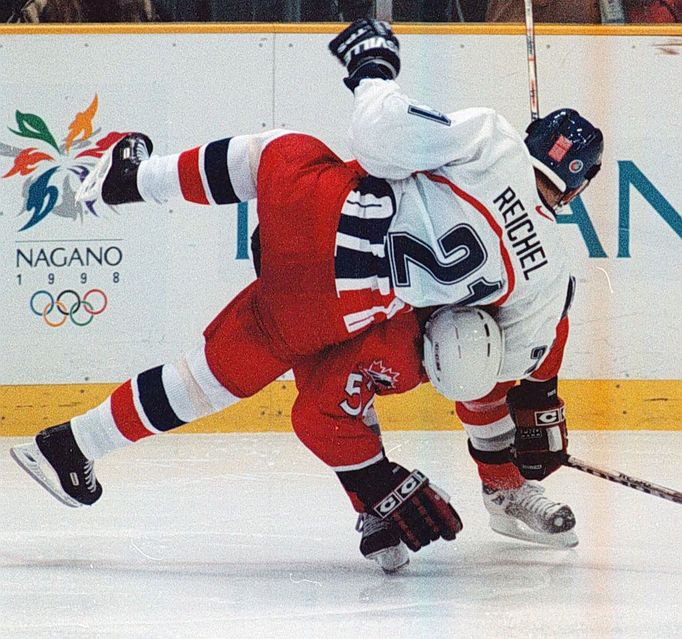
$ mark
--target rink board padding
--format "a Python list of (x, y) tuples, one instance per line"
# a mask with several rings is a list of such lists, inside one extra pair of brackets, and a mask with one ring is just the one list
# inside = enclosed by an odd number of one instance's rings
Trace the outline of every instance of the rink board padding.
[[(566, 402), (570, 429), (581, 430), (682, 430), (682, 381), (675, 380), (562, 380), (559, 391)], [(64, 385), (38, 385), (0, 386), (0, 435), (9, 436), (31, 435), (44, 427), (62, 422), (93, 407), (106, 398), (117, 385), (113, 384), (68, 384)], [(291, 429), (290, 414), (296, 392), (293, 380), (275, 381), (258, 394), (222, 412), (181, 428), (176, 431), (198, 433), (287, 431)], [(377, 408), (382, 428), (386, 430), (449, 430), (462, 429), (452, 403), (438, 394), (427, 384), (401, 396), (378, 398)]]
[[(158, 154), (173, 153), (228, 136), (282, 127), (315, 134), (346, 160), (351, 154), (346, 135), (353, 99), (342, 83), (343, 71), (326, 46), (340, 24), (1, 25), (0, 67), (7, 71), (0, 80), (0, 254), (3, 358), (0, 367), (0, 435), (26, 435), (94, 407), (125, 377), (175, 359), (196, 345), (202, 331), (226, 303), (254, 279), (248, 240), (257, 220), (255, 202), (212, 208), (181, 202), (165, 207), (147, 203), (114, 212), (96, 202), (92, 209), (71, 200), (79, 179), (73, 165), (93, 167), (99, 143), (120, 131), (140, 130), (151, 136)], [(682, 236), (679, 108), (682, 84), (670, 81), (681, 74), (680, 25), (537, 25), (540, 112), (570, 104), (602, 127), (607, 141), (602, 170), (594, 183), (559, 220), (578, 284), (560, 387), (573, 429), (678, 429), (681, 422), (679, 308), (682, 303), (678, 245)], [(527, 53), (523, 25), (398, 25), (402, 54), (401, 88), (420, 102), (445, 111), (482, 105), (499, 110), (520, 132), (528, 122)], [(288, 431), (295, 389), (289, 377), (222, 414), (184, 428), (183, 432)], [(459, 429), (452, 405), (426, 387), (378, 403), (383, 429)], [(301, 91), (301, 70), (315, 69), (315, 92)]]

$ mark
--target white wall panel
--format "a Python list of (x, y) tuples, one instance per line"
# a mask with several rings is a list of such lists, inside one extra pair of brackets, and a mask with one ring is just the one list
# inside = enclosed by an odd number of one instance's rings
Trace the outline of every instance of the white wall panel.
[[(253, 276), (247, 260), (236, 260), (237, 207), (212, 208), (180, 203), (167, 208), (150, 205), (122, 206), (115, 212), (99, 204), (96, 216), (69, 202), (69, 217), (61, 217), (53, 211), (33, 227), (19, 231), (31, 216), (25, 210), (29, 180), (52, 166), (61, 166), (51, 181), (59, 188), (60, 203), (66, 192), (61, 181), (80, 150), (60, 155), (42, 140), (18, 137), (9, 130), (17, 130), (15, 110), (40, 116), (60, 146), (76, 113), (85, 110), (97, 94), (98, 102), (91, 142), (111, 131), (139, 130), (150, 134), (158, 153), (174, 152), (221, 137), (272, 127), (272, 35), (174, 35), (71, 35), (4, 38), (0, 50), (0, 67), (14, 71), (0, 79), (0, 172), (4, 176), (13, 165), (12, 148), (36, 148), (50, 153), (56, 161), (43, 161), (31, 175), (0, 178), (0, 268), (3, 274), (0, 303), (6, 312), (2, 330), (3, 356), (0, 360), (0, 384), (118, 380), (177, 355), (192, 346), (215, 313)], [(28, 308), (31, 296), (40, 289), (56, 294), (70, 288), (82, 294), (94, 286), (106, 292), (109, 302), (107, 309), (82, 328), (69, 321), (59, 329), (48, 326)], [(61, 246), (66, 252), (101, 246), (119, 246), (124, 258), (117, 267), (55, 267), (39, 261), (32, 269), (22, 259), (20, 269), (16, 265), (17, 248), (49, 251)], [(47, 297), (40, 294), (33, 303), (39, 307)], [(62, 319), (55, 309), (50, 316), (55, 323)], [(85, 322), (89, 317), (81, 311), (76, 320)], [(87, 284), (80, 284), (80, 274), (86, 273)], [(53, 285), (48, 282), (50, 272), (56, 277)]]
[[(110, 131), (143, 130), (153, 138), (158, 153), (175, 152), (218, 138), (280, 126), (314, 133), (347, 159), (345, 135), (353, 98), (342, 83), (343, 71), (326, 49), (330, 35), (279, 34), (167, 34), (15, 36), (2, 38), (0, 52), (0, 256), (3, 357), (0, 361), (0, 384), (113, 381), (176, 356), (194, 343), (211, 317), (254, 276), (248, 260), (243, 259), (244, 226), (238, 238), (237, 206), (211, 208), (179, 203), (168, 208), (144, 205), (112, 209), (96, 205), (96, 215), (72, 204), (65, 181), (79, 154)], [(567, 105), (577, 108), (605, 130), (606, 148), (603, 171), (564, 227), (580, 286), (573, 313), (573, 327), (564, 373), (570, 378), (677, 379), (682, 351), (677, 313), (682, 304), (680, 249), (682, 186), (679, 181), (682, 141), (679, 114), (682, 92), (681, 56), (669, 55), (659, 37), (552, 36), (538, 38), (541, 112)], [(524, 38), (518, 36), (406, 35), (401, 38), (403, 69), (400, 83), (412, 97), (445, 111), (476, 105), (494, 106), (521, 130), (529, 120)], [(107, 292), (108, 308), (82, 328), (69, 320), (60, 328), (51, 328), (28, 307), (31, 298), (38, 290), (84, 292), (95, 287)], [(55, 266), (35, 257), (59, 248), (61, 258), (77, 249), (117, 246), (124, 258), (115, 266)], [(32, 216), (27, 210), (30, 185), (50, 167), (59, 167), (50, 182), (58, 191), (57, 207), (32, 227), (20, 231)], [(91, 138), (67, 153), (63, 146), (73, 119), (99, 96)], [(18, 135), (17, 111), (38, 116), (53, 136), (62, 154), (44, 140)], [(18, 153), (27, 147), (51, 155), (28, 174), (8, 176)], [(17, 252), (33, 249), (35, 264), (17, 263)], [(249, 228), (255, 224), (255, 204), (249, 204)], [(34, 299), (34, 308), (48, 299), (43, 293)]]

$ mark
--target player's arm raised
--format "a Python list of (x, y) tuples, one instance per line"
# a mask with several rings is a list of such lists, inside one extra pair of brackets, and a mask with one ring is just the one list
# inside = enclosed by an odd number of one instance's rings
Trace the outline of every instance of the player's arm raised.
[(354, 106), (349, 133), (351, 151), (363, 168), (373, 175), (391, 179), (402, 179), (416, 172), (436, 169), (450, 163), (463, 163), (482, 156), (490, 145), (490, 139), (504, 134), (505, 123), (493, 110), (485, 108), (465, 109), (446, 115), (426, 105), (419, 104), (403, 93), (397, 83), (377, 80), (368, 80), (361, 83), (355, 93)]
[[(350, 129), (350, 144), (353, 155), (370, 174), (391, 179), (402, 179), (417, 171), (435, 169), (451, 162), (463, 162), (480, 155), (491, 136), (506, 134), (508, 126), (493, 110), (480, 108), (467, 109), (446, 115), (430, 107), (416, 102), (403, 93), (395, 80), (400, 69), (398, 42), (387, 24), (363, 19), (355, 22), (330, 43), (330, 50), (348, 70), (349, 75), (344, 81), (354, 92), (354, 106)], [(378, 32), (371, 29), (372, 25), (380, 25)]]

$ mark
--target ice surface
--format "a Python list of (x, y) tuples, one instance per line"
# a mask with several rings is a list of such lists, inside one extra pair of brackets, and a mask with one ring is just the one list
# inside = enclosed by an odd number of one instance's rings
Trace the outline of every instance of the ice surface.
[[(383, 435), (390, 458), (421, 470), (449, 493), (465, 524), (456, 542), (434, 544), (416, 554), (403, 574), (387, 576), (359, 554), (354, 512), (332, 473), (288, 433), (162, 436), (111, 455), (96, 465), (105, 494), (95, 507), (72, 510), (56, 502), (10, 460), (7, 449), (20, 440), (0, 437), (0, 639), (86, 638), (204, 639), (279, 638), (365, 639), (498, 638), (682, 638), (682, 507), (566, 468), (544, 481), (548, 496), (568, 502), (576, 513), (580, 545), (574, 550), (550, 549), (503, 538), (489, 530), (474, 464), (467, 456), (464, 432), (390, 432)], [(576, 432), (571, 433), (571, 453), (579, 458), (681, 490), (682, 486), (682, 434), (671, 432)]]

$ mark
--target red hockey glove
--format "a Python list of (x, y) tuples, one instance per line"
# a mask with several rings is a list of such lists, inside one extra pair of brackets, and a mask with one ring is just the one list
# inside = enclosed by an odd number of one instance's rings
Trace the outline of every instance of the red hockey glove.
[(462, 523), (457, 513), (449, 503), (449, 496), (434, 485), (430, 484), (429, 479), (416, 469), (409, 474), (406, 469), (396, 465), (394, 472), (396, 487), (373, 506), (373, 512), (383, 519), (390, 519), (399, 526), (401, 538), (413, 552), (438, 539), (453, 540), (462, 529)]
[(547, 382), (538, 382), (522, 381), (520, 385), (514, 387), (507, 393), (507, 402), (512, 419), (516, 426), (515, 439), (510, 451), (512, 460), (524, 478), (532, 480), (542, 480), (560, 467), (565, 457), (568, 443), (563, 401), (557, 396), (557, 379), (553, 378)]
[(366, 511), (376, 515), (382, 519), (393, 522), (400, 537), (411, 550), (415, 551), (437, 539), (452, 540), (462, 529), (462, 523), (457, 513), (449, 503), (449, 496), (429, 482), (428, 478), (416, 469), (410, 473), (406, 468), (385, 459), (360, 470), (336, 472), (348, 492), (354, 495), (362, 502)]

